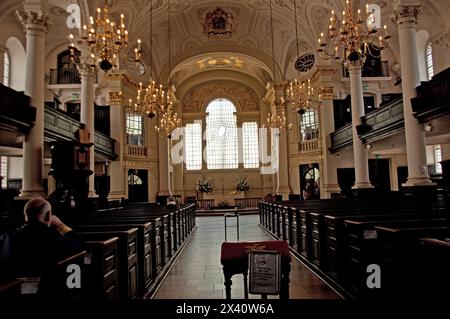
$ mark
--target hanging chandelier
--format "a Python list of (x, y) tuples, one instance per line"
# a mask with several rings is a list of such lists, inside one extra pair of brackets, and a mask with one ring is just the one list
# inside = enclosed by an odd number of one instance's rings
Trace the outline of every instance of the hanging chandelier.
[(271, 111), (267, 116), (266, 123), (267, 121), (267, 127), (270, 128), (286, 128), (287, 124), (287, 121), (285, 111), (285, 102), (283, 98), (281, 98), (280, 103), (276, 103), (274, 99), (270, 104), (271, 110)]
[[(301, 81), (296, 78), (295, 80), (289, 82), (289, 86), (286, 92), (287, 99), (292, 111), (293, 109), (299, 114), (304, 114), (306, 110), (312, 107), (319, 107), (321, 104), (321, 97), (320, 93), (317, 98), (316, 95), (317, 90), (315, 90), (311, 85), (311, 80), (309, 79), (306, 81)], [(300, 56), (299, 47), (298, 26), (297, 15), (297, 2), (298, 1), (294, 0), (295, 31), (296, 37), (296, 42), (297, 58)], [(296, 67), (296, 69), (300, 78), (300, 72)]]
[(384, 35), (377, 36), (377, 30), (374, 12), (369, 12), (369, 5), (366, 5), (366, 9), (363, 14), (359, 8), (356, 12), (350, 0), (346, 0), (346, 8), (342, 13), (342, 21), (338, 30), (337, 18), (334, 11), (332, 12), (326, 37), (323, 32), (318, 40), (319, 47), (317, 51), (320, 53), (322, 58), (340, 60), (339, 52), (343, 49), (344, 55), (344, 66), (348, 68), (352, 65), (360, 65), (364, 64), (366, 59), (369, 55), (375, 58), (379, 58), (381, 50), (386, 48), (390, 37), (387, 33), (387, 26), (384, 24)]
[(277, 99), (275, 85), (276, 80), (275, 61), (274, 38), (273, 18), (272, 9), (272, 0), (269, 1), (270, 16), (272, 43), (272, 63), (273, 71), (272, 69), (274, 86), (268, 86), (268, 91), (266, 95), (267, 99), (266, 99), (270, 104), (270, 112), (267, 117), (266, 121), (269, 128), (279, 128), (279, 129), (293, 126), (291, 124), (287, 125), (287, 121), (285, 112), (286, 106), (285, 101), (282, 96), (279, 102)]
[(287, 92), (288, 101), (292, 109), (296, 111), (299, 114), (304, 114), (307, 109), (311, 108), (315, 108), (319, 107), (322, 103), (321, 98), (321, 94), (316, 94), (317, 90), (315, 90), (311, 85), (311, 79), (302, 82), (296, 79), (290, 82)]
[(172, 132), (176, 129), (180, 127), (181, 127), (181, 120), (178, 115), (174, 110), (173, 103), (169, 102), (168, 106), (163, 114), (159, 117), (159, 121), (158, 126), (155, 127), (156, 132), (160, 135), (163, 136), (167, 136), (167, 138), (171, 139)]
[[(118, 67), (119, 61), (124, 62), (128, 68), (137, 68), (141, 70), (146, 70), (141, 60), (142, 55), (141, 40), (137, 39), (137, 46), (134, 50), (134, 56), (130, 57), (125, 53), (129, 43), (128, 40), (129, 36), (128, 31), (125, 26), (123, 13), (120, 16), (120, 24), (111, 20), (109, 14), (109, 7), (106, 1), (103, 9), (97, 7), (97, 13), (96, 17), (90, 17), (88, 26), (84, 25), (80, 39), (78, 39), (77, 44), (82, 47), (86, 48), (89, 53), (85, 62), (92, 67), (99, 66), (103, 71), (107, 72)], [(75, 58), (76, 47), (73, 34), (69, 34), (70, 44), (69, 49), (71, 53), (71, 57), (74, 62), (79, 63)]]
[[(153, 5), (151, 0), (150, 2), (150, 47), (149, 51), (150, 63), (149, 67), (150, 73), (150, 79), (148, 84), (144, 90), (142, 82), (139, 84), (139, 88), (137, 92), (136, 101), (134, 108), (134, 112), (142, 114), (148, 116), (151, 120), (157, 115), (163, 113), (166, 107), (166, 104), (169, 98), (167, 95), (171, 93), (165, 90), (161, 84), (158, 85), (153, 79), (152, 67), (153, 55), (152, 56), (153, 48)], [(130, 103), (129, 107), (132, 107), (132, 102), (130, 99)]]
[(155, 131), (162, 136), (167, 136), (168, 139), (171, 139), (172, 133), (177, 128), (181, 127), (181, 120), (178, 114), (174, 110), (173, 100), (175, 99), (174, 89), (170, 82), (171, 66), (171, 4), (171, 0), (168, 0), (168, 81), (167, 90), (165, 94), (166, 101), (167, 102), (160, 107), (161, 110), (158, 117), (158, 122), (155, 127)]

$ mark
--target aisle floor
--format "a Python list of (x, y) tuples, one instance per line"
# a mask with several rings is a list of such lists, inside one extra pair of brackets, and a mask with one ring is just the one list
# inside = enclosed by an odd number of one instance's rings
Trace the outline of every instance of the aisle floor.
[[(207, 217), (197, 217), (197, 228), (191, 238), (171, 269), (154, 297), (158, 299), (221, 299), (225, 297), (222, 268), (220, 261), (220, 253), (221, 245), (224, 240), (224, 216), (209, 216)], [(293, 256), (290, 277), (290, 299), (330, 299), (341, 298)], [(259, 220), (259, 215), (242, 215), (240, 219), (240, 241), (253, 241), (274, 240), (265, 231), (258, 226)], [(232, 298), (244, 298), (243, 275), (235, 275), (232, 279)], [(236, 218), (227, 218), (228, 232), (228, 241), (236, 241), (236, 222)], [(250, 298), (260, 298), (260, 296), (250, 295)]]

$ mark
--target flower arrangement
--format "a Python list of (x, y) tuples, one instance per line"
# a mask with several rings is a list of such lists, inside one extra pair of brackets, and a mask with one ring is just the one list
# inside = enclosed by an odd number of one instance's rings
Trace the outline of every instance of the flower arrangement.
[(198, 179), (197, 182), (197, 191), (204, 193), (207, 193), (212, 192), (213, 188), (213, 182), (204, 177), (201, 178), (203, 179)]
[(240, 192), (244, 191), (248, 191), (250, 188), (250, 184), (249, 180), (247, 176), (241, 176), (237, 178), (236, 179), (235, 183), (236, 187), (236, 191), (240, 191)]

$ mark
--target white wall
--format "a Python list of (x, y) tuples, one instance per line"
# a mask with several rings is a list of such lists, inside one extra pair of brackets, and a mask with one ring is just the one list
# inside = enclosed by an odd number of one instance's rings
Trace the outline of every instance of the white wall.
[(426, 69), (426, 48), (430, 37), (427, 31), (423, 30), (421, 30), (416, 33), (416, 45), (419, 64), (420, 80), (423, 81), (428, 81), (428, 77)]
[(18, 39), (14, 37), (10, 37), (6, 42), (6, 47), (8, 51), (10, 59), (10, 87), (15, 90), (20, 91), (24, 91), (25, 87), (25, 75), (26, 59), (26, 55), (25, 50), (22, 44)]
[(19, 179), (23, 178), (23, 161), (22, 157), (8, 157), (8, 179)]

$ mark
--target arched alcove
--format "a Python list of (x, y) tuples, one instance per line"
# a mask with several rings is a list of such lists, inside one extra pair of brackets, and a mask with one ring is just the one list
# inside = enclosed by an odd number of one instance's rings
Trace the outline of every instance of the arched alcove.
[(25, 81), (26, 55), (25, 50), (22, 44), (18, 39), (14, 37), (10, 37), (6, 42), (6, 48), (7, 48), (10, 60), (10, 73), (9, 86), (15, 90), (20, 91), (24, 91), (25, 87)]

